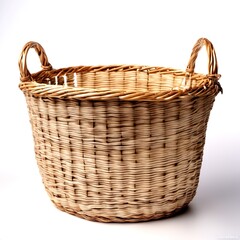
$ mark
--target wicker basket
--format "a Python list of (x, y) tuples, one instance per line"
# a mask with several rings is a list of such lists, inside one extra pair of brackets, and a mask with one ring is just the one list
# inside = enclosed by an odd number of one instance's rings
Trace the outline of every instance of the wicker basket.
[[(213, 46), (209, 40), (201, 37), (194, 46), (186, 71), (161, 67), (120, 65), (116, 66), (79, 66), (53, 70), (41, 45), (35, 42), (30, 42), (25, 45), (20, 56), (19, 64), (21, 77), (20, 88), (25, 95), (29, 111), (35, 145), (35, 154), (45, 188), (54, 204), (60, 209), (71, 214), (90, 220), (105, 222), (135, 222), (161, 218), (170, 216), (189, 204), (196, 192), (202, 160), (203, 150), (208, 119), (215, 97), (222, 89), (218, 81), (220, 77), (218, 72), (216, 55)], [(207, 75), (194, 73), (195, 61), (199, 51), (205, 45), (209, 61)], [(40, 58), (42, 71), (32, 74), (28, 71), (26, 60), (28, 52), (31, 47), (35, 49)]]

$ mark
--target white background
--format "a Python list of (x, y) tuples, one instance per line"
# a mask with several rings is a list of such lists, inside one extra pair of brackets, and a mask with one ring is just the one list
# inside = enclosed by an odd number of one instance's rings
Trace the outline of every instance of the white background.
[[(162, 1), (146, 0), (97, 1), (90, 0), (68, 1), (32, 0), (0, 0), (0, 104), (1, 108), (0, 117), (0, 240), (61, 239), (207, 239), (240, 239), (240, 153), (239, 80), (240, 26), (239, 1), (230, 0), (226, 1), (217, 0), (199, 1), (175, 0)], [(124, 224), (105, 224), (86, 221), (57, 210), (50, 201), (43, 187), (34, 157), (33, 143), (25, 100), (18, 87), (19, 79), (18, 58), (24, 44), (31, 40), (38, 41), (45, 48), (50, 62), (56, 68), (79, 65), (118, 64), (136, 64), (166, 66), (183, 69), (186, 67), (192, 47), (199, 37), (206, 37), (213, 42), (218, 56), (219, 72), (222, 76), (221, 83), (225, 93), (217, 96), (209, 123), (199, 186), (196, 196), (185, 213), (172, 218), (144, 223)], [(196, 67), (198, 72), (207, 72), (207, 59), (205, 51), (201, 51)], [(40, 64), (33, 50), (28, 59), (28, 65), (31, 72), (40, 70)]]

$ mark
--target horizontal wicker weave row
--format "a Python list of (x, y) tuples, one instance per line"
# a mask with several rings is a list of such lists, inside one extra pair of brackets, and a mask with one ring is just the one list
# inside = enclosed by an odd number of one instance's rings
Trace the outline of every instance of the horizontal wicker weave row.
[[(36, 158), (45, 187), (53, 203), (60, 209), (71, 214), (90, 220), (106, 222), (138, 222), (170, 216), (189, 204), (196, 192), (202, 160), (206, 129), (209, 116), (215, 97), (221, 89), (218, 79), (216, 55), (212, 44), (206, 39), (199, 39), (194, 48), (186, 72), (167, 68), (138, 66), (122, 66), (74, 67), (52, 70), (42, 46), (37, 43), (31, 42), (25, 45), (19, 61), (21, 80), (20, 86), (26, 97), (34, 137)], [(209, 55), (209, 75), (194, 74), (195, 61), (198, 52), (204, 44)], [(33, 47), (37, 51), (44, 69), (36, 74), (30, 74), (27, 68), (26, 61), (27, 51)]]

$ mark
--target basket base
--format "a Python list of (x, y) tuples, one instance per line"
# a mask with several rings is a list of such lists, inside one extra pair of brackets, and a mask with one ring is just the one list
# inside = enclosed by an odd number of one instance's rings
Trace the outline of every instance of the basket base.
[(75, 212), (70, 210), (71, 209), (66, 209), (61, 206), (54, 203), (57, 209), (67, 213), (90, 221), (108, 223), (125, 223), (144, 222), (153, 220), (157, 220), (172, 217), (181, 214), (185, 213), (187, 210), (189, 206), (189, 204), (186, 204), (181, 207), (178, 208), (171, 212), (164, 212), (158, 213), (151, 215), (138, 215), (132, 216), (128, 218), (124, 218), (116, 217), (107, 218), (102, 216), (91, 216), (84, 214)]

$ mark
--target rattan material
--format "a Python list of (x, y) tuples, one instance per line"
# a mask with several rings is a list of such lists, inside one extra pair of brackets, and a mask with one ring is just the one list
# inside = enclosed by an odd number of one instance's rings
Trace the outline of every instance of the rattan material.
[[(220, 77), (217, 71), (217, 60), (213, 46), (209, 40), (201, 37), (194, 46), (186, 72), (169, 68), (142, 66), (86, 66), (72, 67), (53, 70), (41, 45), (35, 42), (30, 42), (25, 45), (21, 54), (19, 62), (21, 77), (20, 87), (26, 98), (34, 137), (36, 158), (45, 187), (53, 203), (60, 209), (71, 214), (90, 220), (106, 222), (138, 222), (170, 216), (189, 204), (196, 192), (202, 160), (203, 150), (208, 119), (216, 95), (222, 90), (218, 81)], [(209, 58), (208, 75), (194, 73), (195, 62), (199, 51), (205, 44)], [(32, 74), (28, 71), (26, 61), (29, 48), (34, 48), (39, 55), (43, 68), (40, 72)]]

